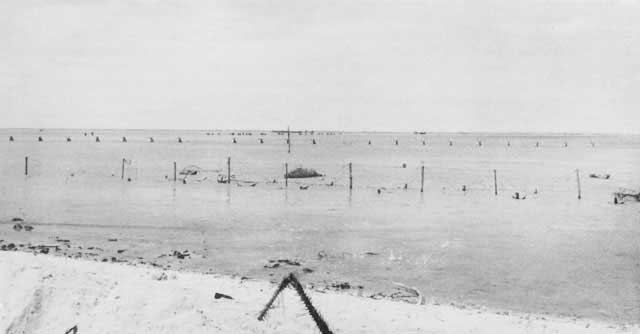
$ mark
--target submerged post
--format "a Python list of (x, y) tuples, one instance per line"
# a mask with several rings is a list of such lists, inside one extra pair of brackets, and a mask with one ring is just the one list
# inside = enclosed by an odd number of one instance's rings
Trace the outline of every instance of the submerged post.
[(25, 165), (24, 170), (25, 176), (28, 175), (28, 156), (25, 156)]
[(124, 158), (122, 159), (121, 170), (121, 179), (124, 179), (125, 166), (125, 162), (127, 160)]
[(288, 153), (290, 153), (291, 144), (290, 137), (290, 129), (288, 125), (287, 132), (287, 139), (288, 149)]
[(350, 161), (349, 166), (349, 189), (352, 190), (352, 183), (353, 179), (352, 174), (352, 164)]
[(232, 158), (228, 157), (227, 162), (227, 183), (230, 184), (231, 178), (230, 166), (231, 164), (231, 159)]
[(421, 183), (420, 192), (423, 193), (424, 191), (424, 172), (425, 168), (423, 164), (421, 167)]
[(498, 194), (497, 183), (497, 173), (496, 169), (493, 170), (494, 178), (494, 193), (497, 197)]
[(578, 187), (578, 199), (581, 199), (581, 193), (580, 176), (579, 171), (580, 170), (576, 169), (577, 189)]
[(177, 180), (177, 164), (174, 160), (173, 165), (173, 181), (176, 182)]
[(285, 180), (285, 187), (288, 187), (288, 163), (285, 163), (285, 176), (284, 174)]

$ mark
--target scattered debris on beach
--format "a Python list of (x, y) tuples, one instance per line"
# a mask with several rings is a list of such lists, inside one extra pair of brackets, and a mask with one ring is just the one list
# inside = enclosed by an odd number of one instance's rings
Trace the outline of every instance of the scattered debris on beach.
[(184, 259), (191, 256), (188, 250), (186, 250), (182, 252), (175, 250), (168, 256), (173, 256), (179, 259)]
[(281, 265), (296, 266), (301, 266), (300, 262), (294, 260), (284, 259), (278, 259), (274, 260), (268, 260), (268, 263), (264, 265), (264, 268), (271, 269), (277, 268), (281, 266)]
[(22, 223), (17, 223), (12, 226), (13, 230), (17, 231), (21, 231), (23, 230), (29, 232), (33, 230), (34, 228), (33, 226)]
[(229, 295), (216, 292), (214, 295), (214, 299), (228, 299), (232, 300), (234, 299), (230, 296)]

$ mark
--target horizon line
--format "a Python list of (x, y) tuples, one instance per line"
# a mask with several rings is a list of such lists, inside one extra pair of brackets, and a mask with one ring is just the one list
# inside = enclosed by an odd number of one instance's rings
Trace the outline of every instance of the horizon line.
[[(555, 131), (488, 131), (484, 130), (472, 131), (436, 131), (414, 130), (344, 130), (318, 129), (291, 129), (290, 127), (289, 131), (294, 133), (301, 132), (310, 132), (355, 133), (399, 133), (429, 135), (432, 134), (487, 134), (510, 135), (541, 134), (539, 135), (640, 135), (640, 132), (581, 132), (569, 131), (565, 132)], [(65, 130), (92, 131), (101, 130), (112, 131), (116, 130), (135, 131), (207, 131), (230, 132), (234, 131), (249, 132), (253, 131), (268, 132), (286, 132), (287, 128), (281, 129), (253, 129), (243, 128), (216, 129), (212, 128), (208, 129), (184, 128), (105, 128), (93, 127), (79, 128), (75, 127), (67, 128), (61, 128), (53, 127), (49, 128), (43, 127), (2, 127), (0, 130)]]

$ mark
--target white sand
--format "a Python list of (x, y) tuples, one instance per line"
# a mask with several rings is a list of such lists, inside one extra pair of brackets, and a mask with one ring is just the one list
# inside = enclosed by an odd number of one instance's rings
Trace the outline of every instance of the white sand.
[[(0, 252), (0, 332), (5, 333), (62, 333), (77, 324), (79, 333), (155, 333), (319, 333), (292, 289), (287, 289), (263, 322), (256, 320), (257, 315), (274, 291), (276, 286), (266, 282), (247, 280), (243, 282), (238, 278), (159, 270), (153, 268), (78, 260), (49, 256), (39, 256), (18, 252)], [(418, 306), (405, 303), (380, 300), (376, 301), (346, 294), (308, 291), (314, 304), (324, 317), (334, 333), (597, 333), (640, 333), (640, 326), (615, 326), (595, 321), (543, 317), (539, 315), (514, 314), (504, 315), (488, 310), (459, 309), (448, 305), (430, 305)], [(213, 299), (215, 291), (231, 295), (234, 299)], [(168, 276), (167, 280), (155, 280), (163, 271)]]

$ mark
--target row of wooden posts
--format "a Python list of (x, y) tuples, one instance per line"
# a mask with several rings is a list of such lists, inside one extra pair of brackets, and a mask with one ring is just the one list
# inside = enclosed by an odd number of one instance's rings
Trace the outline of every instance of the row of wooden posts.
[[(225, 183), (231, 184), (231, 157), (227, 157), (227, 178)], [(576, 169), (576, 179), (577, 183), (578, 199), (581, 199), (581, 192), (580, 173), (578, 169)], [(349, 190), (353, 190), (353, 183), (352, 164), (350, 161), (348, 165), (349, 175)], [(425, 169), (424, 164), (421, 168), (420, 192), (423, 193), (424, 191), (424, 175)], [(494, 193), (497, 197), (498, 193), (497, 172), (496, 169), (493, 169), (494, 183)], [(176, 182), (177, 180), (177, 163), (175, 160), (173, 163), (173, 181)], [(125, 171), (125, 165), (127, 159), (123, 158), (121, 168), (121, 179), (124, 179)], [(285, 186), (288, 186), (288, 163), (285, 163)], [(28, 156), (25, 156), (25, 160), (24, 171), (26, 177), (28, 174)]]

